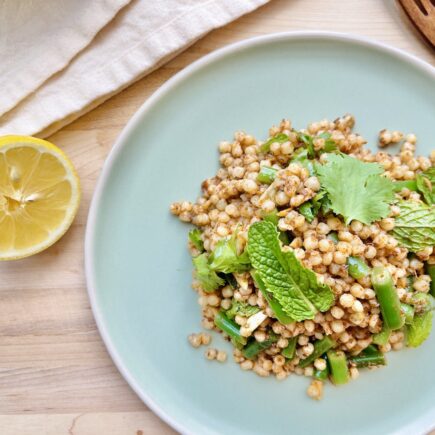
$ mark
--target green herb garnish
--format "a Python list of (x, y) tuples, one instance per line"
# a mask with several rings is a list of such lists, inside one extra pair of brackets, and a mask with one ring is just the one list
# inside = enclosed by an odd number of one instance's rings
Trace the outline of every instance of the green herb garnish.
[(272, 144), (273, 143), (283, 143), (289, 141), (289, 136), (283, 133), (278, 133), (278, 134), (270, 138), (264, 143), (260, 146), (260, 151), (264, 153), (269, 151)]
[(408, 325), (406, 329), (407, 333), (407, 346), (412, 347), (417, 347), (421, 345), (429, 336), (432, 328), (432, 321), (433, 315), (431, 310), (425, 313), (420, 315), (416, 315), (411, 325)]
[(250, 263), (248, 255), (246, 251), (242, 254), (238, 256), (236, 243), (237, 231), (229, 238), (223, 239), (218, 242), (214, 250), (211, 254), (209, 260), (211, 269), (217, 272), (227, 273), (238, 273), (246, 271), (250, 269)]
[(316, 164), (316, 170), (322, 186), (326, 191), (330, 202), (330, 207), (334, 212), (343, 216), (347, 225), (354, 219), (368, 224), (385, 217), (389, 214), (389, 204), (394, 200), (393, 183), (387, 178), (380, 175), (384, 172), (383, 167), (376, 163), (365, 163), (355, 158), (344, 155), (328, 154), (328, 161), (325, 165)]
[(435, 167), (433, 167), (416, 176), (416, 182), (418, 190), (420, 191), (424, 198), (426, 203), (429, 205), (435, 205)]
[(232, 305), (229, 310), (227, 310), (225, 314), (229, 319), (233, 319), (236, 315), (239, 315), (245, 317), (249, 317), (255, 314), (261, 310), (258, 306), (253, 306), (249, 304), (246, 302), (233, 300)]
[(393, 236), (396, 238), (400, 245), (405, 247), (413, 252), (417, 252), (427, 247), (432, 247), (435, 243), (435, 207), (426, 205), (422, 203), (413, 201), (400, 201), (398, 204), (400, 208), (400, 214), (395, 220), (395, 226), (392, 232)]
[(192, 243), (200, 252), (204, 252), (204, 246), (203, 241), (201, 237), (202, 233), (197, 227), (189, 232), (189, 239)]
[(292, 251), (282, 252), (276, 228), (271, 222), (263, 221), (252, 224), (248, 234), (248, 252), (253, 266), (267, 289), (279, 303), (286, 314), (297, 321), (314, 318), (317, 310), (324, 311), (328, 310), (334, 301), (334, 294), (328, 285), (318, 283), (315, 273), (311, 270), (303, 267)]
[(196, 277), (200, 282), (203, 289), (207, 292), (212, 292), (225, 284), (225, 280), (218, 276), (216, 272), (212, 270), (209, 264), (209, 260), (207, 254), (203, 253), (192, 260), (196, 270)]

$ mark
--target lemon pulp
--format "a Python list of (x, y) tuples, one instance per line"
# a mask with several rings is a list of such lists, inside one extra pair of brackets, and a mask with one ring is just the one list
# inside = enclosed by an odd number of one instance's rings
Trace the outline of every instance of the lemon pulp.
[(16, 259), (28, 256), (41, 251), (54, 243), (64, 234), (71, 224), (77, 211), (80, 199), (80, 189), (78, 177), (70, 161), (60, 149), (47, 141), (35, 138), (22, 136), (6, 136), (0, 138), (0, 260)]

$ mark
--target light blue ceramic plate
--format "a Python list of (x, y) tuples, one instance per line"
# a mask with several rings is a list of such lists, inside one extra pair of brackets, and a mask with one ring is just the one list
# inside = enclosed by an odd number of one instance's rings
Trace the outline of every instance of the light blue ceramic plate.
[[(180, 432), (191, 434), (255, 435), (262, 434), (419, 434), (429, 429), (435, 422), (435, 333), (421, 348), (388, 355), (389, 366), (384, 369), (362, 373), (358, 380), (339, 388), (327, 385), (324, 400), (317, 404), (304, 395), (309, 379), (293, 376), (282, 382), (241, 371), (231, 360), (224, 364), (205, 361), (201, 351), (187, 345), (187, 334), (200, 330), (200, 310), (190, 284), (192, 267), (186, 248), (188, 227), (177, 221), (168, 211), (171, 201), (184, 199), (195, 200), (201, 181), (216, 172), (218, 159), (216, 147), (220, 140), (229, 139), (238, 128), (265, 139), (269, 127), (284, 117), (290, 117), (296, 126), (303, 127), (310, 121), (327, 117), (332, 119), (347, 112), (354, 114), (357, 120), (356, 130), (373, 142), (382, 127), (417, 133), (419, 140), (419, 153), (427, 154), (434, 143), (435, 111), (435, 72), (430, 66), (399, 51), (371, 42), (342, 35), (318, 33), (288, 33), (252, 39), (225, 48), (203, 58), (172, 78), (142, 106), (119, 138), (106, 163), (94, 197), (88, 223), (86, 245), (86, 268), (90, 299), (101, 334), (118, 368), (138, 395), (161, 417)], [(213, 345), (231, 350), (216, 334)]]

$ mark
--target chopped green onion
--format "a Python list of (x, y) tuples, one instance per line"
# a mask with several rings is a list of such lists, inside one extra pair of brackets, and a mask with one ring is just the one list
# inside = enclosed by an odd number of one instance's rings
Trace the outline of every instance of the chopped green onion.
[(224, 332), (233, 340), (237, 343), (242, 344), (240, 345), (245, 345), (247, 341), (246, 337), (243, 337), (240, 333), (240, 327), (235, 322), (231, 320), (221, 311), (216, 314), (214, 321), (215, 325)]
[(255, 340), (250, 343), (243, 349), (242, 353), (245, 358), (252, 359), (256, 357), (260, 352), (267, 349), (277, 342), (278, 338), (276, 335), (272, 334), (267, 339), (262, 342), (259, 342)]
[(298, 337), (294, 337), (290, 339), (289, 338), (289, 343), (287, 347), (282, 350), (281, 354), (286, 358), (289, 360), (292, 360), (295, 356), (297, 340)]
[(383, 353), (378, 350), (375, 346), (371, 345), (365, 349), (357, 355), (350, 357), (350, 361), (356, 365), (356, 367), (361, 368), (381, 365), (385, 365), (386, 363)]

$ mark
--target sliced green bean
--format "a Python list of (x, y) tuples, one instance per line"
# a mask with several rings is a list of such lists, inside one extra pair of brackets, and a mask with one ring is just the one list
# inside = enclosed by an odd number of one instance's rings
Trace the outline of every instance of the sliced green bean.
[(349, 360), (357, 366), (355, 367), (361, 368), (382, 365), (386, 364), (385, 358), (383, 353), (378, 350), (375, 346), (371, 345), (355, 356), (351, 356)]
[(280, 323), (287, 324), (294, 322), (292, 318), (285, 313), (278, 301), (274, 300), (272, 295), (268, 292), (266, 287), (259, 274), (255, 272), (250, 272), (257, 286), (260, 290), (268, 303), (271, 309)]
[(314, 343), (314, 349), (313, 353), (306, 358), (300, 361), (298, 365), (302, 368), (305, 368), (311, 364), (318, 358), (323, 354), (336, 345), (336, 343), (330, 336), (326, 336), (319, 340)]
[(331, 374), (331, 378), (332, 382), (336, 385), (340, 385), (344, 384), (348, 382), (350, 378), (347, 360), (344, 352), (339, 350), (337, 351), (331, 350), (327, 352), (328, 361)]
[(262, 166), (259, 173), (257, 177), (257, 181), (267, 184), (271, 184), (274, 180), (278, 171), (278, 169), (271, 167), (266, 166)]
[(329, 374), (329, 369), (327, 366), (324, 370), (320, 370), (316, 369), (313, 375), (314, 378), (318, 380), (324, 381), (328, 378)]
[(389, 271), (383, 267), (375, 267), (372, 272), (371, 277), (372, 284), (376, 293), (385, 326), (392, 330), (400, 329), (404, 324), (404, 316), (402, 315), (400, 302)]
[(415, 310), (413, 306), (403, 303), (401, 303), (401, 309), (405, 317), (405, 324), (407, 324), (408, 325), (413, 323), (414, 316), (415, 314)]
[(262, 342), (259, 342), (255, 340), (250, 343), (243, 349), (242, 353), (245, 358), (252, 359), (256, 357), (260, 352), (267, 349), (277, 342), (278, 338), (275, 334), (271, 334), (267, 339)]
[(287, 347), (282, 350), (281, 354), (286, 358), (289, 360), (292, 360), (295, 356), (296, 350), (296, 346), (298, 337), (294, 337), (290, 339), (289, 338), (289, 343)]
[(362, 278), (366, 276), (370, 273), (370, 268), (364, 260), (360, 257), (349, 256), (347, 262), (349, 275), (350, 274), (353, 278), (358, 279)]
[(391, 330), (387, 328), (383, 327), (385, 328), (380, 332), (376, 334), (374, 334), (372, 338), (374, 343), (378, 345), (385, 345), (388, 343), (390, 335), (391, 335)]
[(214, 321), (215, 325), (224, 332), (232, 339), (236, 342), (240, 344), (245, 345), (248, 340), (240, 334), (240, 327), (235, 322), (231, 320), (221, 311), (216, 314)]

